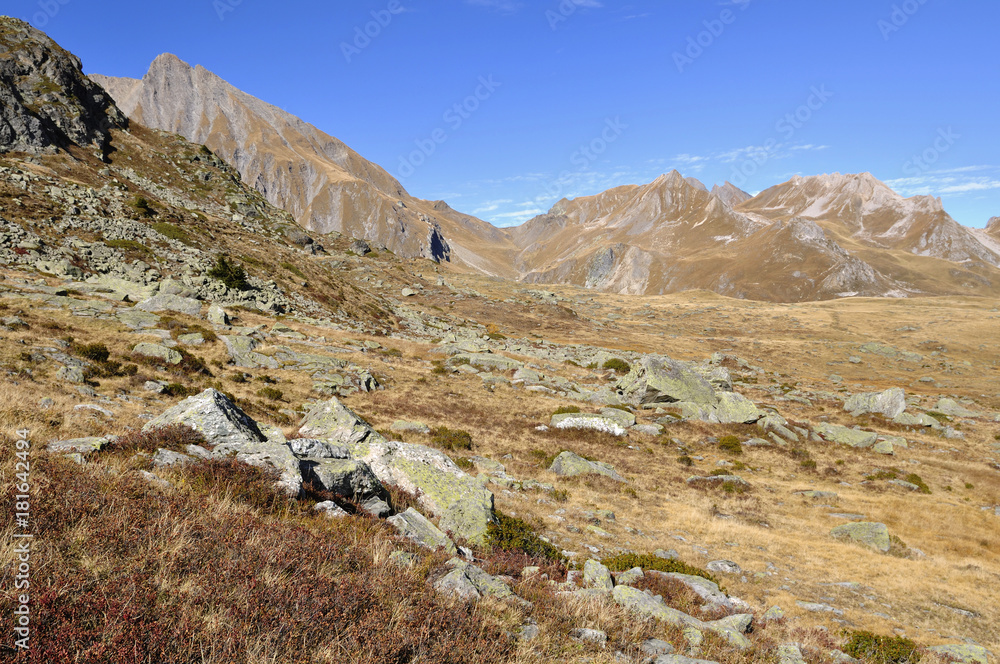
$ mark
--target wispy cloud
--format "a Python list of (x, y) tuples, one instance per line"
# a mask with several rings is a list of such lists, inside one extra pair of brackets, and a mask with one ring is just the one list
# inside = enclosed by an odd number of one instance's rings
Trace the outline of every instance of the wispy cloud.
[(904, 196), (927, 195), (953, 195), (957, 196), (976, 192), (1000, 190), (1000, 168), (991, 166), (967, 166), (933, 171), (913, 177), (898, 178), (886, 181), (887, 185)]

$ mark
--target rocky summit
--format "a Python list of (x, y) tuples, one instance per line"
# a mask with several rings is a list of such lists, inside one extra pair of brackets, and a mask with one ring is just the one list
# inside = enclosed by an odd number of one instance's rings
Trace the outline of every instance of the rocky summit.
[[(131, 122), (61, 47), (20, 21), (0, 17), (0, 464), (0, 482), (14, 515), (0, 608), (5, 615), (30, 614), (30, 649), (0, 641), (5, 662), (417, 662), (434, 663), (572, 662), (809, 664), (995, 663), (1000, 643), (996, 580), (1000, 575), (1000, 342), (989, 228), (972, 239), (931, 200), (901, 199), (866, 175), (806, 179), (752, 197), (729, 184), (713, 191), (679, 175), (559, 205), (519, 231), (492, 230), (441, 205), (409, 199), (387, 176), (331, 140), (303, 147), (317, 132), (178, 61), (161, 57), (143, 82), (100, 79), (129, 111)], [(269, 189), (279, 179), (266, 152), (284, 139), (304, 151), (281, 163), (302, 163), (356, 193), (341, 218), (295, 188)], [(734, 244), (753, 266), (785, 274), (781, 246), (810, 260), (792, 285), (750, 287), (750, 277), (710, 253), (721, 242)], [(288, 133), (249, 157), (242, 150), (266, 121), (285, 122)], [(670, 241), (690, 258), (669, 275), (656, 271)], [(892, 270), (926, 261), (938, 266), (923, 282)], [(195, 107), (214, 121), (202, 137), (200, 121), (166, 126)], [(182, 94), (156, 108), (157, 89), (167, 81)], [(667, 243), (643, 250), (625, 240), (645, 233)], [(398, 231), (394, 238), (366, 221), (372, 209)], [(427, 244), (437, 223), (451, 253)], [(846, 290), (899, 297), (826, 297)], [(702, 289), (682, 292), (684, 274), (695, 275)], [(28, 573), (13, 548), (28, 540)], [(619, 229), (605, 243), (587, 244), (612, 225)], [(951, 238), (932, 252), (920, 238)], [(963, 296), (921, 297), (938, 287)], [(26, 573), (28, 599), (12, 584)]]

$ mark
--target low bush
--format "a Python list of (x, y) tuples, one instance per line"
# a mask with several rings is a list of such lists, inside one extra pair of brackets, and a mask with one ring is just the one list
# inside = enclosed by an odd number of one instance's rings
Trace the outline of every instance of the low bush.
[(77, 355), (82, 358), (97, 362), (106, 362), (110, 356), (110, 351), (104, 343), (93, 343), (92, 344), (78, 345), (71, 346), (71, 350)]
[[(931, 494), (932, 492), (930, 488), (917, 473), (911, 473), (904, 478), (906, 482), (912, 483), (918, 487), (920, 493), (927, 494)], [(966, 483), (966, 488), (969, 489), (973, 488), (972, 484)]]
[(207, 273), (210, 278), (220, 281), (230, 290), (243, 291), (250, 291), (252, 287), (248, 280), (246, 271), (241, 265), (235, 262), (231, 262), (226, 256), (220, 255), (217, 260), (216, 264)]
[(279, 401), (284, 397), (282, 390), (271, 387), (266, 387), (258, 390), (257, 395), (263, 398), (273, 401)]
[(173, 224), (165, 222), (152, 224), (153, 230), (165, 237), (188, 245), (192, 245), (192, 241), (189, 235), (181, 228)]
[(573, 414), (580, 413), (581, 409), (576, 406), (561, 406), (554, 411), (553, 415), (568, 414)]
[(743, 449), (740, 441), (738, 437), (734, 435), (726, 435), (721, 438), (718, 445), (720, 450), (731, 455), (738, 456), (743, 454)]
[(132, 210), (136, 212), (140, 216), (149, 218), (156, 215), (156, 212), (146, 198), (141, 196), (136, 196), (129, 204)]
[(520, 519), (508, 516), (499, 511), (495, 511), (496, 522), (487, 525), (487, 545), (492, 549), (515, 553), (521, 553), (531, 557), (535, 557), (555, 561), (565, 561), (566, 559), (559, 549), (539, 537), (528, 523)]
[(431, 430), (431, 443), (435, 446), (442, 449), (450, 451), (459, 450), (471, 450), (473, 445), (471, 434), (463, 430), (453, 430), (443, 426)]
[(614, 572), (623, 572), (635, 567), (668, 573), (677, 573), (701, 577), (721, 586), (718, 579), (708, 571), (693, 566), (679, 560), (661, 558), (653, 554), (623, 553), (602, 559), (601, 563)]
[(866, 631), (847, 631), (848, 640), (841, 650), (854, 658), (862, 659), (877, 664), (915, 664), (921, 660), (921, 654), (912, 640), (897, 636), (885, 636)]
[(616, 358), (612, 358), (604, 362), (602, 368), (606, 370), (611, 370), (621, 374), (626, 374), (632, 369), (629, 363), (623, 360)]

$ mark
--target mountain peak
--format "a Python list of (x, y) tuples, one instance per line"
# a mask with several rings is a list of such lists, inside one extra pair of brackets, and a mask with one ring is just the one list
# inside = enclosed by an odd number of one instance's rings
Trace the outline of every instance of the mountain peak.
[(728, 206), (732, 207), (752, 198), (750, 194), (734, 185), (727, 180), (722, 186), (714, 185), (710, 193), (715, 196)]
[(1000, 238), (1000, 216), (996, 216), (991, 218), (987, 223), (986, 232), (999, 238)]
[(127, 119), (104, 90), (84, 75), (80, 60), (63, 49), (46, 35), (20, 20), (8, 17), (0, 17), (0, 152), (11, 151), (39, 152), (66, 148), (73, 144), (84, 146), (96, 144), (104, 152), (110, 144), (110, 129), (127, 127)]

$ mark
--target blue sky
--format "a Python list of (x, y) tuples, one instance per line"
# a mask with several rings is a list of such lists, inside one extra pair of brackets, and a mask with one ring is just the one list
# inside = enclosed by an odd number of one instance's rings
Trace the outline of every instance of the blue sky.
[(312, 122), (388, 170), (416, 197), (447, 200), (452, 206), (502, 226), (513, 225), (549, 209), (558, 198), (594, 194), (612, 186), (647, 182), (674, 168), (709, 185), (730, 179), (753, 194), (798, 174), (870, 171), (904, 195), (929, 194), (943, 197), (945, 208), (961, 223), (979, 228), (1000, 212), (1000, 134), (997, 130), (1000, 50), (995, 47), (1000, 4), (992, 0), (842, 0), (838, 3), (779, 0), (645, 0), (621, 3), (599, 0), (362, 0), (347, 2), (235, 0), (179, 0), (151, 3), (117, 0), (7, 0), (3, 11), (34, 23), (83, 59), (85, 71), (140, 78), (156, 54), (171, 51), (192, 64), (201, 64), (240, 88)]

